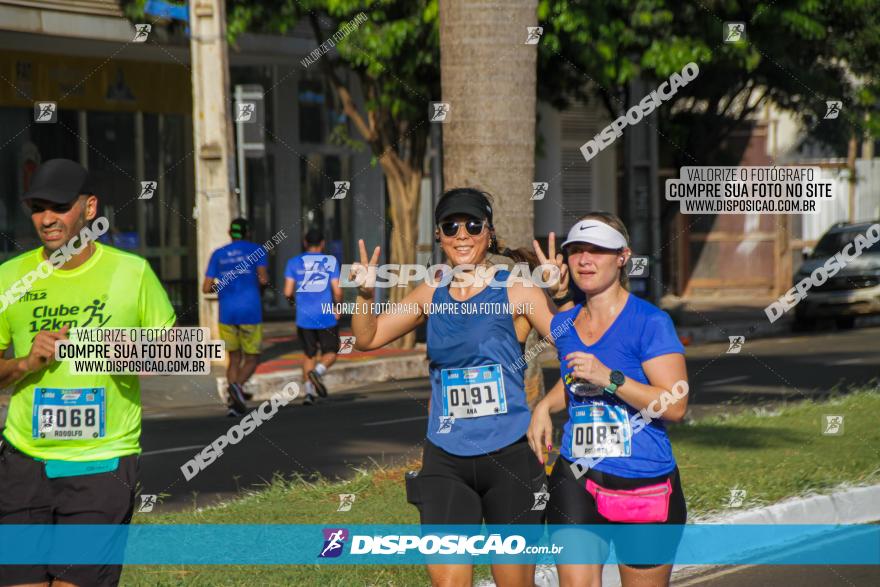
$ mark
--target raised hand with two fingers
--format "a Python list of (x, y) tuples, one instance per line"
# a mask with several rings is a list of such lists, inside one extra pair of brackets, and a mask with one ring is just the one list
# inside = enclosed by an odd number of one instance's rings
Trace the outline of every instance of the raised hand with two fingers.
[(368, 258), (365, 242), (362, 238), (358, 240), (360, 261), (352, 264), (349, 279), (358, 285), (358, 294), (360, 297), (373, 300), (374, 296), (378, 262), (382, 247), (376, 246), (371, 256)]
[(548, 239), (548, 250), (546, 256), (543, 252), (537, 240), (533, 240), (533, 246), (543, 272), (542, 277), (543, 282), (548, 285), (547, 289), (548, 293), (551, 297), (556, 297), (568, 291), (569, 281), (569, 274), (567, 265), (564, 261), (563, 255), (556, 252), (556, 243), (555, 232), (550, 232)]

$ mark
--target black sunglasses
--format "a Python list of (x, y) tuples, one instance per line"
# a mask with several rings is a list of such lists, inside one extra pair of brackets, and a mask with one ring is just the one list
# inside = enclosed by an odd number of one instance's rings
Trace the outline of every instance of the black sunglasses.
[(458, 234), (460, 226), (464, 225), (468, 234), (472, 236), (477, 236), (481, 234), (486, 224), (486, 220), (469, 220), (465, 222), (455, 221), (445, 221), (440, 223), (439, 226), (443, 234), (448, 237), (453, 237)]

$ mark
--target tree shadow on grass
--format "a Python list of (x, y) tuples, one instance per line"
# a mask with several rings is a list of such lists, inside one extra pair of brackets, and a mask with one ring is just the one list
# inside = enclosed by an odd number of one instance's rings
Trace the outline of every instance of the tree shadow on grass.
[(745, 427), (722, 422), (720, 423), (703, 423), (692, 426), (677, 426), (670, 430), (670, 439), (674, 447), (686, 444), (695, 446), (719, 448), (727, 447), (733, 450), (789, 448), (802, 446), (805, 439), (804, 434), (790, 430), (770, 427)]

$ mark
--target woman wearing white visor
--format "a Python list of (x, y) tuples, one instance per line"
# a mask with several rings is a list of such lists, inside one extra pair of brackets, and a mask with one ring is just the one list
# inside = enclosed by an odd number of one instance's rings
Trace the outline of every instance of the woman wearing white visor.
[[(664, 421), (681, 421), (687, 408), (687, 375), (683, 349), (668, 314), (627, 291), (626, 265), (631, 253), (626, 228), (616, 216), (606, 213), (590, 213), (575, 224), (563, 244), (572, 282), (585, 296), (585, 302), (555, 316), (551, 328), (563, 332), (555, 339), (563, 378), (535, 408), (527, 437), (536, 455), (552, 441), (551, 413), (569, 408), (559, 455), (550, 479), (547, 521), (553, 525), (586, 524), (685, 524), (687, 507)], [(650, 561), (645, 561), (647, 543), (632, 532), (623, 540), (614, 541), (617, 559), (631, 564), (619, 564), (623, 585), (667, 585), (678, 540), (665, 541), (660, 553), (652, 542)], [(560, 585), (601, 585), (601, 564), (564, 564), (566, 559), (557, 559)], [(603, 560), (609, 545), (575, 528), (561, 532), (580, 532), (577, 543)], [(671, 533), (678, 539), (680, 528)], [(572, 545), (569, 535), (563, 542)]]

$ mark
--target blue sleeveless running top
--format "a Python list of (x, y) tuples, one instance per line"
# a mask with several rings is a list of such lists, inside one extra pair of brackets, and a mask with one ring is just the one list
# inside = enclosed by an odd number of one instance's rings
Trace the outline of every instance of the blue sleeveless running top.
[[(436, 288), (432, 300), (433, 308), (428, 318), (427, 344), (432, 390), (427, 437), (434, 444), (449, 453), (461, 456), (481, 455), (504, 448), (521, 438), (528, 429), (530, 414), (524, 391), (524, 363), (521, 359), (522, 349), (516, 335), (507, 288), (491, 285), (463, 303), (452, 298), (447, 287)], [(497, 271), (494, 283), (504, 283), (509, 276), (509, 271)]]

